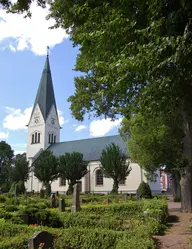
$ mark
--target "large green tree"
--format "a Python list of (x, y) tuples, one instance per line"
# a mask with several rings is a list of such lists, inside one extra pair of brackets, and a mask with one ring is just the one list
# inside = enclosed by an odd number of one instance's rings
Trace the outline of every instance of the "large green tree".
[(10, 0), (0, 0), (0, 7), (2, 6), (6, 9), (14, 13), (20, 13), (27, 12), (29, 15), (29, 9), (32, 2), (35, 2), (40, 6), (44, 8), (46, 3), (49, 1), (45, 0), (18, 0), (14, 1)]
[(73, 192), (73, 187), (75, 183), (79, 180), (81, 180), (82, 177), (87, 174), (87, 161), (86, 163), (83, 159), (83, 154), (78, 152), (74, 152), (70, 153), (66, 153), (63, 155), (59, 157), (59, 172), (60, 176), (66, 179), (67, 179), (69, 186), (67, 193), (70, 194)]
[(101, 168), (105, 177), (114, 179), (113, 180), (113, 187), (112, 192), (114, 193), (118, 193), (119, 184), (121, 181), (125, 181), (131, 170), (130, 166), (129, 168), (129, 163), (127, 162), (127, 158), (123, 153), (119, 147), (113, 143), (112, 143), (103, 150), (101, 154), (100, 160), (101, 164)]
[(174, 195), (180, 198), (180, 186), (179, 182), (181, 169), (184, 163), (185, 158), (183, 158), (183, 144), (182, 140), (183, 136), (183, 132), (178, 122), (177, 124), (179, 118), (171, 117), (167, 120), (163, 116), (150, 117), (149, 115), (145, 116), (145, 114), (138, 113), (138, 114), (133, 116), (129, 119), (124, 119), (121, 125), (120, 133), (127, 142), (129, 152), (132, 160), (138, 163), (151, 175), (155, 173), (157, 169), (163, 168), (168, 173), (172, 175), (173, 183), (173, 187)]
[(192, 24), (191, 20), (192, 16), (192, 4), (191, 0), (164, 0), (160, 1), (154, 0), (150, 1), (136, 0), (119, 0), (115, 1), (105, 0), (94, 1), (90, 0), (71, 1), (65, 0), (55, 0), (52, 5), (52, 11), (51, 16), (55, 17), (58, 25), (68, 30), (75, 45), (80, 45), (80, 52), (78, 56), (75, 69), (85, 73), (79, 77), (75, 78), (75, 91), (74, 95), (70, 97), (72, 114), (79, 120), (83, 120), (84, 115), (88, 112), (98, 116), (104, 115), (113, 118), (118, 114), (122, 114), (126, 117), (129, 117), (133, 111), (138, 113), (138, 110), (155, 115), (160, 112), (167, 116), (177, 110), (179, 111), (182, 118), (182, 128), (185, 135), (183, 141), (183, 156), (186, 160), (181, 173), (181, 181), (182, 205), (183, 211), (192, 211), (192, 106), (192, 100), (191, 96), (192, 88)]
[(11, 166), (13, 162), (14, 153), (10, 145), (4, 141), (1, 141), (0, 144), (0, 186), (3, 190), (4, 191), (8, 191), (10, 187), (12, 182), (11, 183), (11, 178), (12, 166)]
[(42, 182), (46, 189), (46, 194), (49, 196), (51, 192), (51, 183), (58, 178), (58, 159), (54, 156), (52, 151), (48, 150), (44, 150), (33, 163), (33, 171), (35, 176)]
[[(141, 109), (154, 115), (162, 111), (166, 116), (178, 109), (182, 118), (182, 128), (185, 135), (184, 140), (183, 155), (186, 159), (181, 176), (182, 207), (184, 211), (192, 211), (192, 106), (192, 100), (191, 96), (192, 88), (192, 21), (192, 0), (164, 0), (160, 1), (154, 0), (149, 1), (137, 0), (96, 0), (81, 0), (77, 1), (67, 0), (53, 0), (51, 6), (50, 16), (54, 17), (56, 21), (56, 27), (60, 26), (67, 29), (75, 46), (80, 46), (75, 69), (85, 73), (75, 79), (75, 94), (70, 97), (72, 114), (79, 120), (83, 120), (85, 113), (90, 112), (97, 116), (104, 116), (113, 118), (118, 114), (123, 114), (126, 118), (133, 112)], [(23, 0), (18, 2), (32, 2)]]
[(12, 169), (12, 174), (11, 179), (12, 177), (13, 182), (17, 182), (22, 181), (24, 183), (29, 177), (29, 163), (26, 158), (26, 153), (22, 153), (24, 154), (17, 154), (14, 160), (14, 163)]

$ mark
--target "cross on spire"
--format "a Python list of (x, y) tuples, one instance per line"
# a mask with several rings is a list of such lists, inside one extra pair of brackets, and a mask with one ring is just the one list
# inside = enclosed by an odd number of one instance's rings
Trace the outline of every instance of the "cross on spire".
[(49, 46), (47, 46), (47, 57), (49, 57)]

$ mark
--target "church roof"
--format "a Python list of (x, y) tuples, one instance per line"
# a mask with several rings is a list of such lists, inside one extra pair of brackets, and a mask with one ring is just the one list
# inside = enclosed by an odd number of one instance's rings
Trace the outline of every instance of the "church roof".
[(32, 114), (30, 115), (32, 116), (36, 106), (38, 104), (40, 108), (43, 117), (45, 121), (47, 117), (52, 106), (54, 105), (56, 109), (56, 113), (57, 111), (57, 110), (54, 92), (53, 86), (51, 73), (49, 61), (49, 57), (47, 54), (47, 56), (42, 74), (38, 90), (33, 108)]
[(103, 149), (104, 149), (112, 143), (114, 143), (119, 146), (123, 153), (128, 157), (130, 157), (127, 148), (126, 144), (123, 140), (119, 135), (115, 135), (113, 136), (109, 136), (94, 138), (85, 139), (79, 140), (62, 142), (58, 143), (52, 144), (48, 149), (52, 151), (55, 156), (59, 156), (67, 152), (70, 153), (75, 152), (79, 152), (83, 154), (84, 156), (84, 160), (89, 161), (95, 161), (100, 159), (101, 153)]

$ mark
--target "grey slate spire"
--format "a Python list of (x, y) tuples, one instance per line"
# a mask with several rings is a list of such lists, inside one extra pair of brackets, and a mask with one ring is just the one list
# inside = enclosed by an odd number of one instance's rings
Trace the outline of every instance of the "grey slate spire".
[(44, 68), (42, 74), (38, 90), (33, 108), (33, 110), (31, 116), (32, 116), (36, 106), (38, 104), (40, 108), (42, 114), (45, 121), (49, 113), (52, 106), (54, 105), (56, 109), (56, 113), (57, 111), (57, 110), (54, 92), (51, 73), (49, 61), (49, 55), (47, 55)]

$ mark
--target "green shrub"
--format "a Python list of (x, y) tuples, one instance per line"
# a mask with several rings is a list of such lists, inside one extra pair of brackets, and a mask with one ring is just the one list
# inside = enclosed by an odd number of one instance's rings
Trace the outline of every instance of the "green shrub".
[(17, 184), (17, 194), (23, 194), (25, 191), (25, 186), (23, 181), (19, 181)]
[(131, 201), (124, 203), (117, 203), (111, 204), (105, 205), (107, 204), (102, 204), (92, 205), (82, 206), (82, 212), (87, 213), (98, 214), (98, 215), (102, 213), (107, 213), (111, 215), (117, 215), (120, 217), (124, 217), (133, 215), (141, 213), (143, 208), (142, 206), (143, 206), (142, 202), (138, 202)]
[(16, 216), (12, 216), (8, 221), (14, 224), (24, 224), (24, 222), (21, 218)]
[(20, 203), (19, 198), (7, 198), (6, 203), (5, 201), (5, 205), (19, 205)]
[(17, 206), (13, 205), (6, 205), (5, 208), (6, 212), (11, 212), (18, 211), (19, 208)]
[(138, 194), (139, 194), (141, 198), (151, 198), (152, 196), (151, 190), (149, 184), (144, 182), (145, 181), (142, 181), (139, 186), (138, 189)]
[[(124, 230), (124, 225), (125, 221), (124, 219), (117, 216), (116, 218), (115, 216), (111, 217), (110, 215), (101, 215), (91, 214), (79, 212), (80, 213), (58, 213), (59, 216), (62, 223), (62, 227), (65, 228), (75, 227), (88, 228), (100, 228), (107, 229), (120, 230)], [(55, 216), (54, 212), (52, 212), (53, 214), (53, 216)]]
[(45, 196), (45, 190), (41, 188), (40, 193), (40, 197), (42, 200)]
[(0, 203), (4, 203), (7, 199), (3, 194), (0, 194)]
[(16, 183), (14, 182), (13, 182), (9, 191), (8, 194), (9, 197), (13, 197), (14, 195), (15, 187)]

